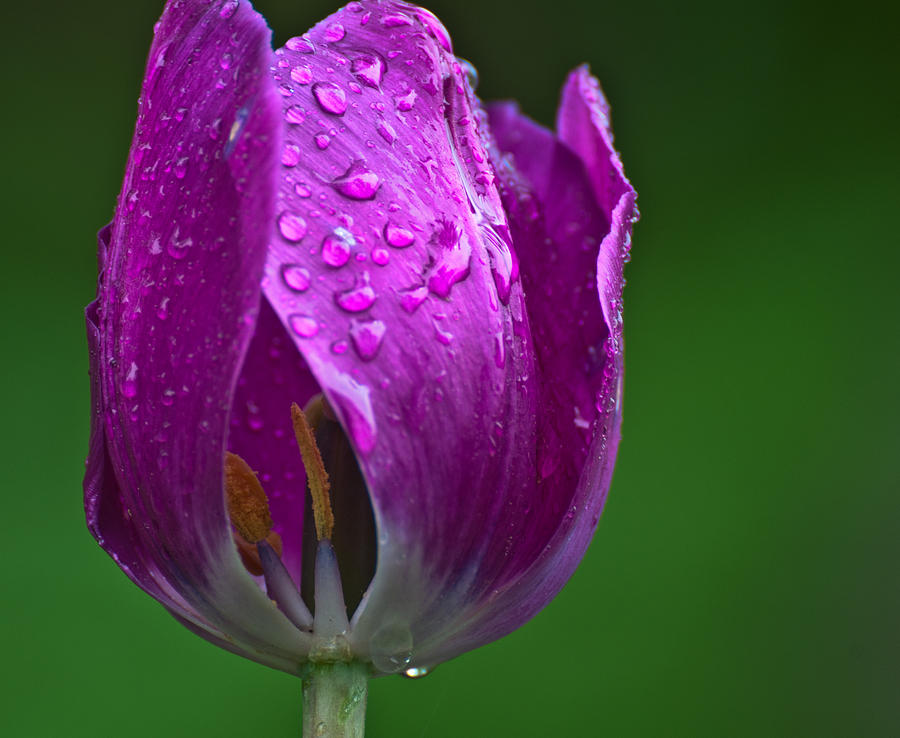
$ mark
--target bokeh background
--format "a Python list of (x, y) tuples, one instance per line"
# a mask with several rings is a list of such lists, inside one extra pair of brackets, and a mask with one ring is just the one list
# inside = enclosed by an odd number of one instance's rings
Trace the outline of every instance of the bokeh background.
[[(479, 67), (483, 98), (514, 97), (537, 119), (551, 125), (559, 87), (568, 69), (586, 60), (604, 83), (628, 174), (638, 189), (643, 217), (636, 230), (626, 292), (627, 376), (625, 435), (610, 501), (585, 561), (563, 592), (534, 621), (501, 641), (442, 666), (423, 680), (382, 679), (371, 686), (368, 733), (373, 738), (474, 736), (900, 736), (900, 501), (898, 231), (900, 164), (895, 4), (886, 2), (600, 2), (512, 0), (434, 1), (430, 5), (454, 34), (456, 51)], [(2, 564), (0, 734), (7, 736), (299, 736), (300, 681), (222, 652), (189, 634), (127, 580), (93, 542), (83, 525), (80, 484), (88, 430), (87, 360), (81, 311), (95, 291), (95, 230), (110, 218), (131, 135), (144, 59), (163, 0), (54, 0), (4, 5), (2, 27), (2, 312)], [(321, 0), (256, 0), (282, 44), (336, 7)]]

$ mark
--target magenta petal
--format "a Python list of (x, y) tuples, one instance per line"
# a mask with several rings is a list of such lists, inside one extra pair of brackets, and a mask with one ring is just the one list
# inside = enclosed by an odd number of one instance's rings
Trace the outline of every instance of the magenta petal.
[[(367, 2), (360, 13), (344, 9), (321, 23), (306, 37), (291, 40), (278, 54), (275, 79), (283, 95), (287, 143), (303, 151), (296, 166), (283, 167), (277, 217), (289, 212), (307, 225), (300, 241), (282, 229), (269, 251), (265, 292), (347, 429), (369, 487), (379, 532), (378, 568), (367, 598), (356, 613), (352, 638), (355, 651), (364, 654), (380, 649), (380, 631), (389, 622), (410, 630), (419, 650), (461, 626), (469, 612), (450, 603), (475, 606), (505, 574), (510, 558), (539, 544), (516, 536), (526, 528), (535, 467), (536, 375), (524, 299), (508, 225), (485, 147), (485, 119), (474, 103), (464, 71), (448, 51), (432, 16), (420, 16), (406, 4)], [(346, 92), (347, 105), (338, 119), (312, 87), (325, 82)], [(296, 263), (310, 274), (308, 290), (292, 290), (284, 265)], [(371, 73), (374, 58), (380, 60), (377, 86), (360, 81), (360, 69)], [(292, 83), (292, 69), (308, 68), (313, 85)], [(337, 21), (347, 33), (332, 41), (327, 30)], [(330, 138), (324, 149), (314, 142), (322, 133)]]
[(520, 114), (514, 104), (496, 104), (489, 109), (492, 131), (505, 161), (497, 165), (502, 174), (504, 197), (520, 261), (541, 379), (537, 478), (540, 499), (549, 501), (533, 527), (530, 537), (548, 540), (545, 548), (534, 556), (528, 567), (499, 587), (472, 619), (456, 644), (439, 648), (435, 661), (503, 635), (536, 613), (559, 591), (578, 565), (596, 527), (609, 488), (620, 435), (623, 356), (621, 339), (623, 268), (629, 249), (632, 223), (636, 220), (635, 195), (611, 146), (607, 109), (595, 81), (581, 68), (571, 75), (561, 101), (560, 119), (583, 121), (588, 128), (578, 130), (576, 152), (548, 131)]
[(299, 632), (277, 611), (242, 567), (233, 544), (223, 498), (223, 459), (231, 399), (256, 320), (263, 264), (272, 228), (280, 138), (279, 98), (267, 74), (273, 60), (266, 25), (247, 2), (174, 2), (169, 2), (157, 27), (149, 56), (133, 143), (100, 277), (96, 320), (88, 310), (89, 334), (97, 343), (92, 367), (95, 411), (105, 422), (95, 427), (85, 483), (89, 524), (99, 541), (142, 587), (215, 640), (224, 637), (251, 658), (282, 668), (299, 660), (308, 645)]

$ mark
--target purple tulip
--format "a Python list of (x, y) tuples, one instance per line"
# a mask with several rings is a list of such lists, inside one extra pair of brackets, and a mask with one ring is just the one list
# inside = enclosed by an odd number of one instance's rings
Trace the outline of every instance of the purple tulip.
[[(585, 67), (574, 70), (563, 87), (555, 134), (528, 119), (510, 102), (481, 107), (466, 64), (454, 58), (445, 28), (427, 11), (393, 0), (353, 2), (273, 54), (266, 22), (243, 0), (170, 0), (156, 28), (142, 89), (137, 124), (114, 220), (99, 233), (99, 295), (86, 309), (94, 416), (84, 491), (89, 530), (131, 579), (192, 630), (216, 644), (267, 665), (309, 677), (308, 664), (361, 664), (368, 673), (423, 673), (436, 664), (509, 633), (542, 609), (572, 575), (597, 525), (612, 475), (621, 419), (623, 265), (628, 255), (636, 199), (612, 144), (607, 103)], [(307, 437), (303, 460), (294, 437)]]

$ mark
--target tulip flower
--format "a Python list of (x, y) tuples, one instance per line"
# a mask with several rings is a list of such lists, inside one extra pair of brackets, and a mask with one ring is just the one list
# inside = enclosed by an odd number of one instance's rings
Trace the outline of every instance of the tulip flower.
[(622, 291), (636, 199), (612, 144), (608, 105), (585, 67), (570, 73), (562, 92), (555, 133), (526, 118), (513, 103), (480, 104), (471, 66), (454, 57), (448, 33), (430, 12), (395, 0), (355, 1), (273, 53), (266, 23), (245, 0), (169, 0), (154, 32), (125, 176), (112, 223), (100, 232), (98, 295), (86, 310), (93, 412), (84, 496), (89, 529), (122, 570), (185, 626), (218, 646), (304, 678), (304, 725), (308, 735), (361, 735), (367, 678), (395, 672), (417, 677), (447, 659), (501, 637), (529, 620), (557, 594), (583, 557), (605, 502), (620, 436), (622, 373)]

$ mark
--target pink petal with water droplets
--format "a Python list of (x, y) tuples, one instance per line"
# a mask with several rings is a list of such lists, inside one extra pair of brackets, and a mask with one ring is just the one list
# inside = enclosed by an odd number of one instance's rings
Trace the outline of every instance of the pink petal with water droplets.
[[(281, 166), (281, 101), (267, 72), (274, 64), (268, 28), (248, 2), (169, 2), (157, 27), (146, 69), (135, 132), (124, 181), (101, 270), (97, 305), (88, 309), (95, 416), (85, 493), (89, 526), (96, 537), (134, 581), (203, 635), (269, 665), (290, 670), (308, 649), (308, 641), (270, 602), (241, 565), (233, 543), (223, 495), (223, 461), (232, 395), (254, 327), (266, 250), (275, 224), (275, 189)], [(223, 46), (230, 55), (227, 84), (219, 85)]]

